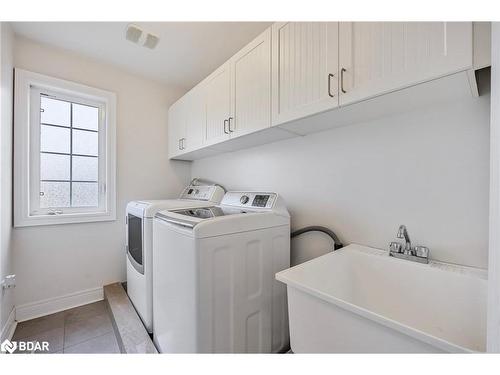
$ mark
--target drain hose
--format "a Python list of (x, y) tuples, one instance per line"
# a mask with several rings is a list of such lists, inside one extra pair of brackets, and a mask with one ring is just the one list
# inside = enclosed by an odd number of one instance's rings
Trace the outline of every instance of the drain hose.
[(334, 244), (334, 249), (333, 251), (337, 250), (343, 247), (343, 245), (340, 241), (336, 234), (331, 230), (328, 228), (321, 226), (309, 226), (304, 228), (291, 232), (291, 238), (293, 238), (307, 232), (314, 232), (312, 231), (321, 232), (326, 234), (333, 240)]

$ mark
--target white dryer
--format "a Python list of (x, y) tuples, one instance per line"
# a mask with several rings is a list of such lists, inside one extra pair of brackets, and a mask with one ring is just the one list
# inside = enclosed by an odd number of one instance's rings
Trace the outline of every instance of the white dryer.
[(190, 184), (183, 191), (178, 199), (158, 200), (142, 200), (129, 202), (126, 209), (126, 235), (127, 293), (144, 324), (147, 330), (151, 333), (153, 320), (152, 293), (152, 277), (153, 219), (156, 212), (161, 209), (175, 209), (201, 207), (210, 204), (218, 204), (224, 195), (224, 189), (218, 185), (205, 185), (201, 186)]
[(238, 192), (227, 192), (219, 206), (159, 211), (154, 218), (153, 273), (153, 300), (154, 342), (161, 353), (248, 353), (255, 352), (262, 353), (281, 352), (289, 346), (286, 288), (274, 278), (275, 273), (290, 267), (290, 216), (280, 197), (274, 193)]

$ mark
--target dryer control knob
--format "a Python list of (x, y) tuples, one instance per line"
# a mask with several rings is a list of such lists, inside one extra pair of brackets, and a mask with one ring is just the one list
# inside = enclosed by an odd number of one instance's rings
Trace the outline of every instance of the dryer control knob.
[(240, 202), (241, 204), (245, 204), (248, 203), (249, 199), (249, 197), (245, 195), (243, 195), (242, 197), (241, 195)]

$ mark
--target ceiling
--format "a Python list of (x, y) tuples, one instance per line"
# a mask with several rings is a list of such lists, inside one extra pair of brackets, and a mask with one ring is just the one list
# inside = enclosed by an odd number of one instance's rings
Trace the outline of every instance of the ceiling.
[(119, 66), (131, 72), (186, 90), (194, 86), (270, 25), (270, 22), (133, 22), (145, 31), (158, 35), (161, 40), (153, 51), (124, 39), (127, 22), (12, 22), (15, 33), (46, 44), (72, 51), (91, 58)]

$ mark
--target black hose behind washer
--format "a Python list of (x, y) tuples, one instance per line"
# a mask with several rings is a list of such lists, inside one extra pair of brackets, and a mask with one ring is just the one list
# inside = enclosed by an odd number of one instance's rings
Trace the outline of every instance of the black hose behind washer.
[(340, 241), (336, 234), (331, 230), (328, 228), (321, 226), (310, 226), (291, 232), (291, 238), (293, 238), (307, 232), (318, 231), (326, 234), (333, 240), (334, 244), (334, 251), (339, 249), (343, 247), (343, 245)]

